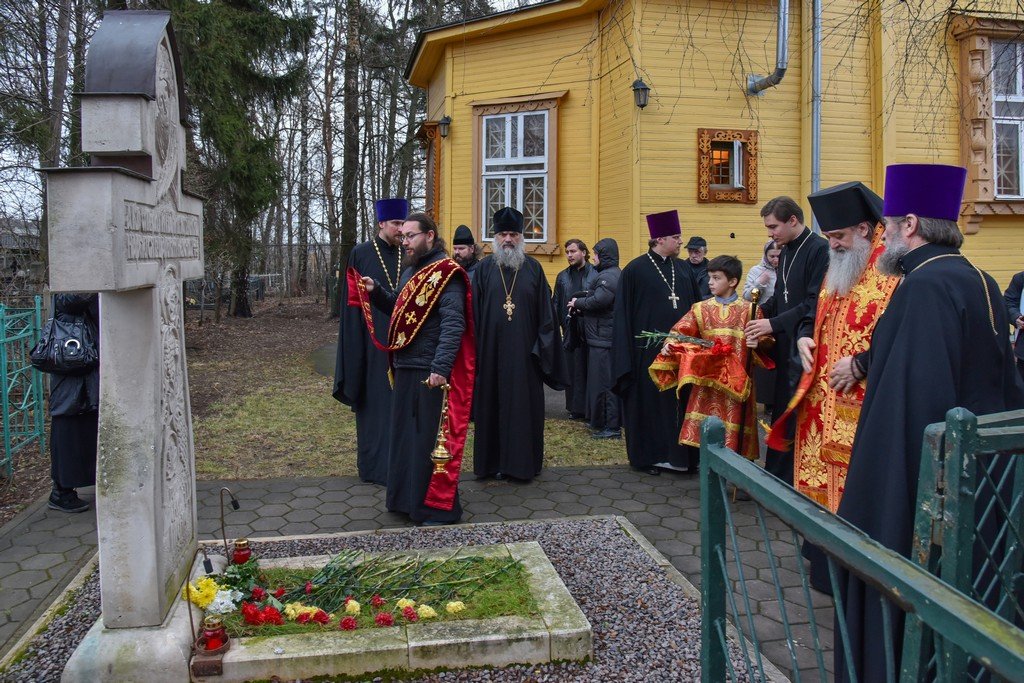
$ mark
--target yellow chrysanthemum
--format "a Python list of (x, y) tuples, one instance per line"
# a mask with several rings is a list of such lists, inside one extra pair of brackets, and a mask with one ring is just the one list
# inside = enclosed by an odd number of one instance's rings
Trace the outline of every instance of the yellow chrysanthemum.
[(417, 608), (417, 613), (421, 619), (428, 619), (437, 617), (437, 613), (433, 608), (428, 605), (422, 605)]
[(221, 588), (212, 577), (204, 576), (195, 582), (183, 587), (182, 592), (182, 600), (189, 600), (203, 610), (215, 599), (217, 593)]
[(447, 603), (446, 607), (446, 611), (450, 614), (456, 614), (464, 611), (466, 608), (465, 604), (461, 601), (452, 601)]
[(397, 601), (397, 606), (399, 610), (405, 609), (407, 607), (413, 607), (416, 605), (415, 601), (407, 598), (402, 598)]
[(318, 608), (304, 605), (298, 601), (285, 604), (284, 609), (284, 616), (288, 619), (294, 621), (303, 614), (308, 614), (311, 616), (317, 612)]
[(361, 607), (360, 603), (354, 600), (349, 600), (345, 606), (345, 610), (346, 614), (351, 615), (359, 615), (361, 611)]

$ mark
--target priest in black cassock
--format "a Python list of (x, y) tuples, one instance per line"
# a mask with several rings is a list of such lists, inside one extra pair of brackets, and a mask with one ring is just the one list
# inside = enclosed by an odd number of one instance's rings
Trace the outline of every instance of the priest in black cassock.
[[(386, 353), (377, 349), (371, 341), (358, 304), (353, 305), (351, 286), (347, 278), (343, 278), (335, 376), (333, 397), (352, 408), (356, 418), (357, 436), (357, 468), (361, 481), (385, 485), (387, 478), (392, 390), (388, 374), (388, 359)], [(350, 254), (346, 269), (352, 268), (362, 276), (373, 278), (393, 295), (397, 290), (400, 273), (400, 232), (408, 211), (408, 201), (402, 198), (378, 200), (375, 205), (379, 233), (371, 239), (354, 247)], [(381, 343), (386, 343), (389, 313), (373, 306), (376, 335)]]
[(558, 391), (566, 386), (564, 361), (561, 340), (551, 301), (551, 291), (542, 268), (537, 260), (525, 254), (523, 242), (524, 218), (518, 210), (506, 207), (495, 213), (492, 226), (494, 253), (482, 260), (477, 268), (473, 285), (473, 303), (477, 344), (477, 370), (474, 403), (475, 436), (474, 449), (474, 472), (477, 478), (512, 478), (529, 482), (541, 472), (543, 460), (544, 410), (543, 383)]
[[(424, 213), (409, 214), (402, 231), (405, 256), (398, 297), (393, 295), (377, 281), (364, 277), (362, 283), (375, 305), (392, 313), (388, 331), (388, 347), (393, 353), (395, 383), (386, 503), (388, 511), (406, 513), (412, 521), (424, 526), (456, 523), (462, 512), (458, 491), (459, 474), (472, 398), (475, 346), (470, 318), (469, 277), (446, 253), (435, 223)], [(437, 443), (440, 422), (444, 419), (445, 447), (451, 459), (437, 470), (430, 456)], [(448, 410), (443, 413), (444, 391), (448, 391)]]
[(467, 273), (472, 281), (476, 268), (479, 264), (482, 251), (481, 246), (475, 243), (474, 235), (468, 226), (460, 224), (454, 232), (452, 242), (452, 257)]
[(589, 252), (585, 243), (578, 239), (569, 239), (564, 245), (568, 266), (556, 276), (552, 302), (562, 335), (563, 342), (567, 342), (571, 338), (575, 340), (575, 344), (564, 343), (566, 365), (569, 383), (565, 391), (566, 408), (571, 419), (589, 419), (587, 382), (588, 368), (587, 362), (588, 350), (583, 346), (580, 334), (569, 335), (569, 325), (575, 325), (578, 333), (582, 328), (574, 313), (570, 315), (568, 304), (571, 299), (577, 296), (588, 296), (584, 292), (591, 290), (596, 273), (593, 266), (588, 262)]
[[(858, 372), (867, 372), (867, 388), (854, 441), (845, 490), (837, 514), (886, 546), (908, 557), (911, 548), (924, 429), (927, 425), (944, 421), (947, 411), (960, 406), (978, 415), (1024, 408), (1024, 388), (1016, 371), (1007, 333), (1009, 319), (995, 280), (975, 267), (958, 251), (964, 239), (957, 225), (967, 170), (950, 165), (904, 164), (887, 167), (884, 198), (885, 250), (876, 263), (883, 273), (904, 277), (877, 323), (866, 360), (858, 357)], [(836, 681), (852, 680), (847, 667), (853, 667), (860, 681), (886, 680), (886, 663), (882, 608), (876, 591), (845, 571), (840, 580), (853, 661), (845, 663), (842, 644), (836, 641)], [(903, 626), (903, 612), (892, 609), (892, 631), (897, 673)]]
[(661, 344), (649, 345), (636, 337), (644, 331), (668, 332), (698, 299), (689, 270), (677, 257), (680, 251), (681, 231), (678, 213), (673, 210), (646, 216), (650, 236), (648, 252), (634, 259), (622, 269), (615, 304), (611, 353), (613, 390), (622, 400), (622, 422), (624, 426), (628, 459), (634, 469), (657, 475), (662, 467), (690, 471), (698, 465), (688, 448), (678, 443), (686, 397), (681, 400), (672, 392), (661, 392), (649, 377), (649, 367), (660, 350)]
[[(816, 310), (819, 291), (829, 265), (828, 242), (805, 226), (803, 211), (792, 198), (781, 196), (769, 200), (760, 211), (769, 235), (781, 249), (774, 294), (761, 308), (764, 317), (747, 323), (745, 330), (748, 339), (754, 340), (767, 335), (774, 335), (776, 341), (772, 352), (776, 370), (775, 390), (772, 406), (771, 424), (775, 424), (785, 412), (798, 384), (802, 370), (796, 347), (796, 332), (801, 320)], [(764, 468), (789, 485), (793, 485), (793, 451), (791, 446), (785, 451), (768, 448)], [(785, 438), (791, 442), (794, 435), (794, 421), (789, 421)]]

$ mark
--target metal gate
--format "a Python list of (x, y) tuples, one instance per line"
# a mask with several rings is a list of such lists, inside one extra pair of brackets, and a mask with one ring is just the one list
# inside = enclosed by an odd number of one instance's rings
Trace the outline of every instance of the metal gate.
[(13, 457), (18, 451), (36, 444), (41, 451), (45, 449), (45, 404), (42, 374), (33, 368), (29, 360), (29, 353), (39, 338), (41, 326), (41, 296), (34, 296), (34, 308), (9, 308), (0, 303), (0, 380), (0, 399), (2, 403), (3, 435), (3, 452), (0, 456), (0, 474), (9, 479), (13, 476)]

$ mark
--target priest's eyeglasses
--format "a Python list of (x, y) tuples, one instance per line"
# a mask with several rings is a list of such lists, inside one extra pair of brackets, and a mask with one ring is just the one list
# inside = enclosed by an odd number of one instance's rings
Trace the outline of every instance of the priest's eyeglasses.
[(414, 233), (402, 234), (398, 237), (401, 243), (408, 243), (412, 241), (414, 237), (418, 235), (425, 234), (422, 230)]

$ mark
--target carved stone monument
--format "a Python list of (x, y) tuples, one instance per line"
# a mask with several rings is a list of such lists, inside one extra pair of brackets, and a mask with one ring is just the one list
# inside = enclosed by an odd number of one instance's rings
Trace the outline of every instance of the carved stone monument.
[(85, 93), (81, 93), (82, 149), (91, 156), (88, 168), (47, 169), (49, 229), (50, 285), (54, 291), (100, 291), (100, 400), (97, 500), (102, 616), (68, 665), (66, 680), (161, 680), (156, 661), (170, 654), (171, 677), (184, 675), (191, 640), (186, 609), (178, 597), (197, 546), (194, 457), (183, 331), (182, 280), (203, 275), (202, 200), (183, 191), (180, 178), (185, 164), (185, 103), (181, 69), (168, 12), (111, 11), (106, 14), (90, 45), (86, 68)]

